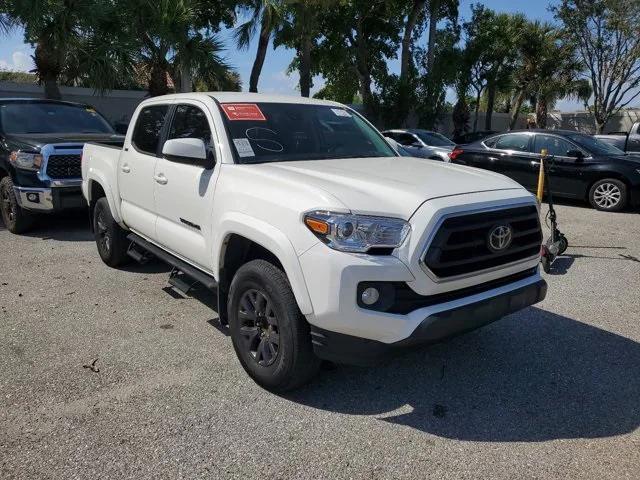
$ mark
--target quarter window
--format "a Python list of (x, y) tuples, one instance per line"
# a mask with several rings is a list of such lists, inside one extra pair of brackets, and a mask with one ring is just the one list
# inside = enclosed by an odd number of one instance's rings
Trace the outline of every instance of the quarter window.
[(168, 109), (168, 105), (153, 105), (142, 109), (137, 119), (134, 131), (132, 137), (132, 143), (138, 151), (152, 155), (156, 155), (162, 129)]
[(399, 143), (404, 146), (411, 146), (419, 141), (413, 136), (413, 135), (405, 133), (399, 133), (401, 134), (397, 134), (396, 141)]
[(207, 118), (205, 114), (200, 108), (190, 105), (178, 105), (174, 115), (168, 137), (168, 139), (183, 138), (197, 138), (203, 140), (206, 145), (210, 147), (212, 138), (211, 132)]
[(567, 156), (567, 152), (571, 150), (577, 150), (577, 148), (567, 141), (559, 137), (550, 135), (539, 134), (535, 136), (534, 147), (534, 153), (540, 154), (542, 149), (546, 149), (549, 155), (556, 156)]
[(504, 150), (509, 150), (525, 152), (529, 152), (529, 142), (530, 136), (526, 134), (508, 134), (502, 136), (498, 138), (493, 148)]

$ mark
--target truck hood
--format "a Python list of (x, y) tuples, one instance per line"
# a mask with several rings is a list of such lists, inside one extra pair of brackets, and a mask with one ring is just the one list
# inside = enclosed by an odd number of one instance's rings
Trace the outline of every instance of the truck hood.
[(43, 146), (49, 144), (70, 143), (83, 144), (87, 142), (97, 142), (118, 143), (124, 141), (124, 136), (113, 134), (96, 134), (98, 133), (84, 134), (6, 134), (6, 142), (13, 148), (24, 149), (30, 149), (39, 151)]
[(411, 157), (379, 157), (267, 163), (252, 166), (262, 170), (264, 174), (277, 176), (280, 180), (310, 185), (334, 196), (350, 210), (357, 213), (385, 215), (409, 219), (421, 204), (431, 199), (474, 192), (502, 190), (523, 190), (523, 187), (505, 176), (484, 170), (441, 162)]

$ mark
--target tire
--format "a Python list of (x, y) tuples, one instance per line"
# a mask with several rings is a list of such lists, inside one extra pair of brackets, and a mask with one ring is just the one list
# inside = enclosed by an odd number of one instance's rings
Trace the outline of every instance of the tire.
[(558, 255), (562, 255), (568, 248), (569, 244), (568, 245), (568, 241), (566, 238), (563, 234), (560, 234), (559, 239), (559, 248)]
[(128, 247), (127, 232), (119, 226), (112, 216), (107, 199), (103, 197), (96, 202), (93, 213), (94, 236), (99, 254), (104, 263), (111, 267), (117, 267), (125, 264), (129, 262), (129, 258), (127, 254)]
[(264, 260), (253, 260), (240, 267), (233, 279), (229, 291), (228, 314), (231, 337), (235, 351), (241, 364), (250, 377), (258, 384), (269, 391), (283, 392), (295, 389), (310, 381), (318, 372), (321, 361), (313, 353), (309, 326), (298, 307), (286, 275), (279, 268)]
[(0, 212), (3, 221), (6, 227), (11, 233), (18, 234), (24, 233), (34, 225), (34, 215), (26, 210), (20, 207), (17, 201), (15, 194), (13, 182), (9, 176), (5, 176), (0, 182)]
[(603, 211), (620, 211), (625, 208), (628, 200), (627, 187), (624, 183), (616, 179), (606, 178), (598, 181), (594, 183), (589, 192), (589, 202), (595, 209)]

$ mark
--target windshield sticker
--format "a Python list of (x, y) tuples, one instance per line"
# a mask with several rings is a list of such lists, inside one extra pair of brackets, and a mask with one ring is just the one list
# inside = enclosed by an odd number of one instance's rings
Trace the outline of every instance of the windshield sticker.
[(344, 109), (333, 108), (331, 109), (336, 116), (345, 117), (349, 117), (349, 119), (352, 115)]
[(239, 138), (237, 139), (233, 139), (233, 142), (238, 153), (239, 157), (254, 157), (255, 154), (248, 139), (246, 138)]
[(281, 153), (284, 149), (283, 145), (279, 143), (276, 139), (268, 137), (277, 137), (277, 133), (271, 129), (260, 127), (254, 127), (246, 129), (245, 133), (247, 138), (254, 142), (255, 145), (262, 150), (274, 153)]
[(255, 121), (267, 121), (257, 104), (221, 104), (222, 107), (228, 119), (232, 121), (244, 120)]

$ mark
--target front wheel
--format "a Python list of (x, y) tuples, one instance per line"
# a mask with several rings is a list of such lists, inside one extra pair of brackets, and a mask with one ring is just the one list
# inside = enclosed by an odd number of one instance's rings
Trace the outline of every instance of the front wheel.
[(299, 309), (286, 276), (279, 268), (264, 260), (254, 260), (242, 266), (235, 275), (232, 281), (229, 293), (228, 312), (230, 331), (234, 348), (242, 366), (252, 379), (261, 386), (272, 391), (281, 392), (294, 389), (308, 382), (318, 371), (321, 360), (314, 355), (311, 340), (309, 326)]
[(94, 236), (99, 254), (104, 263), (112, 267), (120, 266), (128, 262), (129, 258), (127, 254), (128, 245), (126, 231), (120, 227), (112, 216), (107, 199), (103, 197), (96, 202), (93, 214), (93, 218)]
[(20, 207), (16, 198), (13, 183), (10, 177), (6, 175), (0, 182), (0, 214), (6, 227), (11, 233), (18, 234), (26, 232), (34, 223), (34, 215)]
[(627, 201), (627, 186), (622, 182), (616, 179), (603, 179), (596, 182), (591, 188), (589, 194), (589, 200), (592, 206), (597, 209), (603, 211), (619, 211), (625, 208)]

